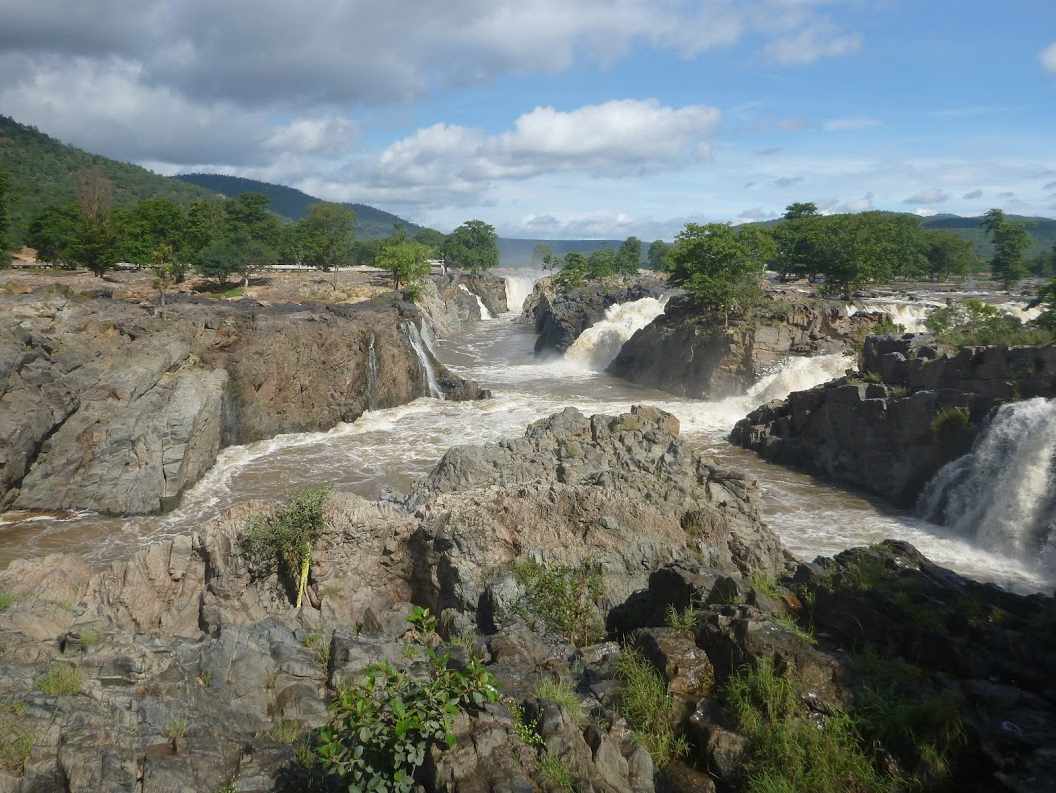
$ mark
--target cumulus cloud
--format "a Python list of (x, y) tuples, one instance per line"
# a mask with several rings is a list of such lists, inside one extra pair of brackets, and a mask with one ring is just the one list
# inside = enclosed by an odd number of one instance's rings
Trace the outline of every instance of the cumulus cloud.
[(853, 131), (881, 125), (882, 122), (876, 119), (867, 117), (848, 117), (828, 120), (822, 127), (827, 131)]
[(938, 214), (938, 210), (928, 207), (922, 207), (914, 210), (914, 214), (915, 214), (921, 217), (932, 217)]
[(1056, 73), (1056, 42), (1053, 42), (1040, 53), (1040, 59), (1043, 66), (1048, 71)]
[(906, 198), (902, 203), (910, 205), (913, 204), (935, 204), (947, 202), (950, 197), (947, 193), (940, 189), (932, 189), (922, 191)]
[(974, 200), (982, 198), (984, 192), (980, 189), (976, 189), (967, 193), (962, 196), (963, 200)]
[(847, 213), (871, 211), (875, 208), (875, 194), (872, 192), (868, 192), (859, 199), (852, 199), (836, 205), (834, 209), (835, 213)]

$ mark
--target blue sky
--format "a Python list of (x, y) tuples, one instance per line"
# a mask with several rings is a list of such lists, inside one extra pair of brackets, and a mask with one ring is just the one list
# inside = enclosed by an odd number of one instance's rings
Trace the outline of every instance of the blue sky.
[(977, 214), (994, 205), (1019, 214), (1056, 216), (1056, 8), (1052, 0), (1013, 0), (1000, 6), (971, 0), (578, 0), (453, 0), (449, 3), (316, 0), (311, 9), (278, 0), (230, 0), (219, 9), (205, 0), (147, 0), (131, 8), (116, 0), (96, 0), (90, 9), (57, 0), (5, 0), (0, 7), (0, 73), (12, 76), (0, 88), (0, 111), (78, 145), (170, 173), (192, 170), (225, 172), (289, 184), (325, 198), (367, 202), (446, 230), (469, 217), (483, 217), (508, 236), (671, 238), (685, 222), (773, 218), (792, 200), (813, 200), (828, 212), (879, 209)]

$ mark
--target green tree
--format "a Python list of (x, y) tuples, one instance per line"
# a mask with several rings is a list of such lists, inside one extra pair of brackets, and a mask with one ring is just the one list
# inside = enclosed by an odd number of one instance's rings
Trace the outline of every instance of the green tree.
[(376, 257), (375, 265), (380, 268), (389, 272), (393, 279), (393, 288), (398, 290), (403, 286), (414, 288), (421, 279), (429, 274), (430, 270), (428, 247), (420, 243), (404, 240), (393, 240), (382, 245)]
[(475, 273), (481, 273), (498, 265), (499, 255), (496, 233), (494, 227), (480, 220), (470, 220), (458, 227), (448, 236), (444, 248), (444, 257), (447, 264)]
[(818, 233), (820, 229), (817, 222), (821, 217), (815, 204), (811, 202), (797, 202), (786, 207), (784, 221), (776, 226), (773, 230), (775, 253), (772, 265), (784, 280), (806, 277), (811, 279), (816, 273), (816, 260), (817, 252), (813, 246), (823, 239)]
[(201, 199), (191, 203), (187, 210), (182, 256), (186, 258), (195, 259), (199, 253), (212, 243), (221, 238), (224, 232), (226, 213), (222, 202), (211, 199)]
[(809, 259), (825, 278), (824, 291), (829, 294), (838, 294), (848, 298), (853, 291), (868, 283), (885, 283), (897, 276), (919, 275), (927, 271), (926, 249), (918, 217), (882, 212), (866, 212), (861, 214), (832, 216), (811, 221), (806, 240)]
[(588, 274), (588, 264), (586, 258), (578, 252), (570, 252), (564, 256), (564, 262), (560, 271), (554, 278), (555, 284), (560, 291), (565, 291), (582, 285)]
[(550, 245), (543, 243), (539, 243), (534, 246), (531, 260), (533, 265), (540, 266), (547, 270), (549, 270), (556, 266), (559, 261), (554, 254)]
[(351, 262), (354, 250), (356, 217), (354, 211), (344, 205), (324, 202), (312, 204), (307, 214), (300, 222), (303, 239), (304, 261), (308, 265), (325, 272), (332, 273), (332, 286), (336, 290), (336, 273), (340, 266)]
[(669, 256), (671, 267), (671, 284), (685, 288), (703, 307), (722, 313), (726, 324), (730, 313), (744, 311), (762, 298), (761, 281), (766, 263), (773, 254), (774, 246), (770, 233), (756, 227), (732, 227), (728, 224), (688, 224), (677, 237)]
[(589, 279), (596, 280), (606, 278), (616, 274), (618, 271), (619, 264), (616, 252), (608, 248), (602, 248), (591, 253), (587, 260), (587, 274)]
[(963, 276), (975, 271), (979, 263), (979, 259), (971, 242), (950, 232), (938, 230), (924, 230), (928, 276), (941, 280), (953, 276)]
[(210, 242), (200, 251), (196, 255), (193, 262), (194, 269), (203, 277), (216, 279), (219, 284), (224, 285), (231, 276), (238, 272), (242, 266), (242, 253), (232, 239), (225, 237), (220, 237)]
[(630, 275), (636, 275), (641, 265), (641, 243), (639, 239), (633, 236), (629, 236), (621, 245), (616, 255), (616, 268), (619, 273)]
[(650, 268), (656, 271), (665, 271), (667, 268), (667, 258), (671, 248), (670, 244), (658, 239), (651, 243), (648, 249), (647, 258), (648, 264)]
[(114, 211), (115, 226), (119, 236), (118, 247), (118, 256), (123, 260), (141, 265), (150, 264), (154, 254), (163, 244), (172, 249), (174, 261), (177, 253), (186, 249), (187, 215), (184, 208), (167, 198), (155, 198), (142, 201), (135, 205)]
[(159, 290), (160, 303), (163, 308), (166, 304), (166, 293), (175, 284), (183, 280), (183, 274), (176, 262), (175, 250), (169, 243), (160, 243), (150, 256), (150, 268), (154, 276), (154, 287)]
[(70, 257), (75, 264), (85, 267), (99, 278), (117, 263), (117, 234), (111, 214), (113, 185), (100, 167), (92, 167), (83, 170), (77, 174), (77, 200), (79, 217), (75, 235), (70, 248)]
[(75, 204), (47, 207), (32, 218), (27, 231), (26, 244), (37, 251), (37, 260), (66, 265), (70, 263), (80, 215)]
[(11, 246), (9, 236), (9, 221), (8, 200), (9, 182), (6, 170), (0, 168), (0, 268), (6, 267), (9, 262), (7, 255)]
[(1010, 221), (1001, 209), (990, 209), (985, 215), (981, 226), (989, 233), (994, 245), (994, 253), (990, 264), (992, 277), (1002, 282), (1006, 288), (1010, 288), (1016, 283), (1026, 277), (1029, 271), (1025, 255), (1031, 244), (1031, 238), (1025, 226), (1021, 223)]
[(785, 220), (794, 220), (819, 216), (818, 208), (814, 202), (796, 202), (787, 206), (784, 215)]

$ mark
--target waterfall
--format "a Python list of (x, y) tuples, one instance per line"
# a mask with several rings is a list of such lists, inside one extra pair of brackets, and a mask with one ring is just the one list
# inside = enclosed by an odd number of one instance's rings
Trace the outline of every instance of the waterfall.
[(532, 294), (537, 277), (509, 274), (504, 276), (507, 304), (507, 310), (518, 314), (522, 312), (524, 302)]
[(565, 353), (566, 360), (580, 362), (595, 370), (603, 370), (616, 358), (625, 342), (663, 313), (666, 301), (648, 297), (637, 300), (615, 304), (606, 309), (605, 316), (582, 333)]
[(483, 302), (480, 296), (470, 290), (463, 284), (459, 284), (459, 289), (467, 294), (472, 295), (475, 299), (478, 306), (480, 320), (492, 320), (494, 317), (487, 308)]
[(430, 353), (417, 326), (412, 321), (405, 321), (403, 325), (408, 341), (418, 357), (421, 370), (423, 374), (431, 397), (443, 399), (443, 392), (439, 385)]
[(1027, 561), (1041, 557), (1050, 564), (1056, 561), (1056, 399), (1037, 398), (1001, 406), (971, 453), (944, 466), (927, 485), (920, 498), (918, 510), (930, 520), (950, 526), (957, 534), (971, 539), (984, 548)]
[(926, 330), (926, 317), (932, 311), (941, 304), (915, 302), (911, 303), (879, 300), (867, 300), (847, 305), (848, 316), (866, 312), (879, 312), (887, 315), (891, 321), (901, 326), (909, 333), (920, 333)]
[(367, 405), (368, 409), (374, 409), (379, 367), (375, 343), (375, 337), (372, 333), (369, 338), (368, 348), (367, 377)]

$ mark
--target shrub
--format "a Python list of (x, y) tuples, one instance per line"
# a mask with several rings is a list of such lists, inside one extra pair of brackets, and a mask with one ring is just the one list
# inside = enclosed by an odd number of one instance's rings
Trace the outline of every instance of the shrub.
[(435, 634), (436, 620), (425, 609), (417, 609), (408, 620), (416, 630), (407, 654), (423, 659), (428, 670), (426, 675), (411, 675), (386, 662), (371, 665), (357, 682), (340, 690), (331, 705), (329, 724), (320, 731), (317, 754), (322, 766), (339, 777), (353, 790), (406, 793), (414, 789), (414, 773), (424, 762), (432, 745), (451, 747), (457, 742), (452, 728), (459, 712), (478, 708), (498, 698), (493, 679), (478, 659), (472, 657), (460, 669), (452, 668), (448, 652), (431, 646), (439, 639)]
[(36, 680), (36, 687), (43, 693), (50, 696), (67, 696), (79, 694), (82, 689), (82, 681), (80, 673), (77, 667), (69, 663), (53, 662), (45, 673)]
[(741, 789), (748, 793), (882, 793), (895, 790), (896, 780), (877, 771), (864, 749), (851, 717), (839, 711), (827, 716), (810, 716), (802, 705), (797, 684), (790, 678), (776, 673), (770, 660), (765, 658), (731, 676), (724, 690), (724, 701), (739, 730), (748, 740), (744, 756)]
[(697, 624), (700, 618), (700, 610), (692, 603), (684, 609), (678, 611), (672, 603), (668, 605), (665, 612), (665, 622), (668, 627), (681, 633), (689, 635), (695, 634)]
[(757, 572), (752, 574), (750, 581), (751, 586), (759, 592), (771, 598), (776, 598), (780, 597), (780, 590), (774, 578)]
[(514, 575), (527, 592), (520, 607), (524, 617), (536, 616), (550, 628), (560, 633), (575, 646), (588, 646), (604, 637), (604, 628), (595, 601), (602, 596), (601, 576), (597, 569), (591, 565), (545, 567), (533, 561), (526, 561), (514, 565)]
[(5, 610), (13, 604), (15, 600), (14, 596), (8, 593), (0, 592), (0, 611)]
[(26, 762), (30, 756), (36, 741), (36, 734), (23, 726), (25, 707), (22, 703), (0, 703), (0, 769), (20, 777), (23, 774)]
[(955, 434), (970, 427), (971, 423), (968, 408), (956, 406), (939, 410), (931, 424), (931, 432), (936, 435)]
[(618, 709), (633, 730), (637, 739), (651, 755), (657, 768), (662, 769), (676, 759), (685, 755), (689, 749), (686, 740), (679, 732), (675, 704), (664, 679), (658, 671), (634, 649), (626, 648), (617, 661), (616, 671), (621, 684), (619, 694)]
[(997, 345), (1015, 346), (1049, 344), (1056, 338), (1051, 329), (1036, 323), (1025, 323), (997, 307), (975, 300), (967, 300), (936, 309), (928, 314), (926, 325), (939, 342), (955, 347)]
[(536, 698), (552, 702), (560, 707), (578, 724), (582, 724), (586, 720), (581, 701), (569, 684), (563, 681), (546, 678), (540, 682), (535, 691)]
[(329, 488), (308, 488), (296, 494), (274, 513), (252, 519), (248, 524), (241, 540), (242, 551), (256, 576), (263, 578), (276, 572), (295, 600), (295, 607), (300, 607), (307, 582), (313, 545), (321, 535), (324, 528), (323, 508), (330, 495)]

